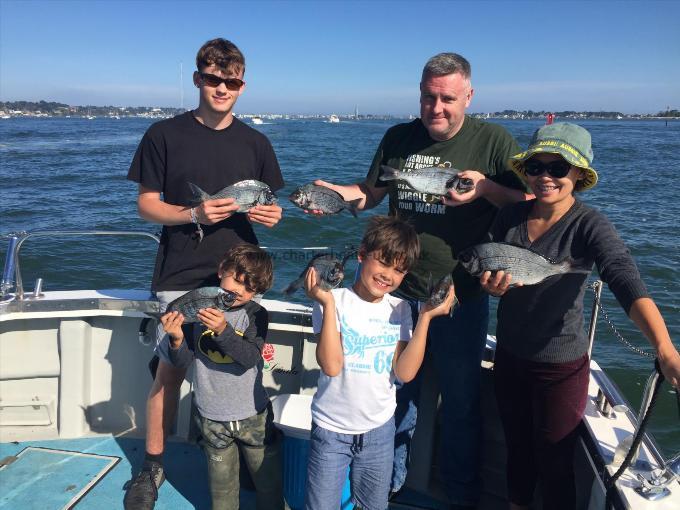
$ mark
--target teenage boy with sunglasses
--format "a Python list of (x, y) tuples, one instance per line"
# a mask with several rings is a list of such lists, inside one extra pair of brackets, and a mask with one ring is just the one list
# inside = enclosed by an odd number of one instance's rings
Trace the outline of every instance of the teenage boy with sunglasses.
[[(244, 88), (245, 58), (231, 41), (219, 38), (206, 42), (198, 51), (193, 81), (199, 92), (198, 109), (152, 124), (139, 144), (127, 177), (139, 184), (138, 211), (143, 219), (163, 226), (152, 282), (152, 290), (156, 293), (162, 309), (170, 302), (188, 291), (204, 286), (219, 285), (214, 269), (227, 249), (242, 243), (258, 244), (251, 224), (256, 223), (269, 227), (276, 225), (282, 217), (282, 209), (277, 205), (257, 205), (244, 214), (236, 212), (239, 207), (232, 198), (208, 200), (195, 207), (191, 207), (190, 181), (211, 194), (241, 180), (254, 179), (267, 183), (274, 192), (283, 187), (283, 180), (276, 156), (267, 138), (234, 117), (232, 109)], [(187, 369), (174, 367), (154, 357), (150, 365), (155, 373), (147, 404), (146, 454), (142, 470), (129, 484), (124, 500), (125, 510), (141, 510), (152, 509), (158, 496), (158, 489), (164, 480), (162, 461), (165, 439), (175, 417), (180, 386)], [(157, 336), (157, 349), (166, 344), (160, 342), (165, 333), (159, 328)]]

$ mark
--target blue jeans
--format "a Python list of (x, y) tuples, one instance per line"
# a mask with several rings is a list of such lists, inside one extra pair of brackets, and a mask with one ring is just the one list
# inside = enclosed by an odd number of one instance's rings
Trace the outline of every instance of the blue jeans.
[(308, 464), (305, 506), (305, 510), (336, 510), (341, 507), (341, 497), (348, 467), (350, 467), (350, 478), (352, 502), (363, 510), (383, 510), (387, 508), (390, 483), (390, 477), (393, 460), (394, 422), (392, 418), (384, 424), (361, 435), (337, 433), (323, 428), (313, 423), (312, 428)]
[[(451, 318), (447, 315), (438, 317), (431, 322), (428, 333), (427, 355), (433, 360), (436, 375), (441, 394), (441, 447), (439, 462), (446, 493), (451, 503), (466, 505), (474, 505), (478, 502), (481, 486), (479, 474), (481, 451), (481, 421), (480, 398), (481, 366), (488, 326), (488, 298), (486, 294), (477, 298), (467, 299), (456, 307)], [(421, 372), (412, 382), (403, 385), (397, 389), (397, 407), (395, 413), (395, 448), (391, 491), (398, 491), (406, 479), (411, 438), (416, 426)], [(417, 302), (411, 302), (414, 321), (417, 314)]]

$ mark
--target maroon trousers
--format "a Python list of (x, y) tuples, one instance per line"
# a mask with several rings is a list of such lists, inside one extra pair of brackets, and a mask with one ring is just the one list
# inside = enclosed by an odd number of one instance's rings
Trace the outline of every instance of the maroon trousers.
[(544, 510), (574, 510), (576, 502), (573, 461), (577, 435), (577, 429), (585, 410), (589, 377), (589, 360), (587, 354), (576, 360), (566, 363), (542, 363), (520, 359), (498, 348), (495, 359), (494, 376), (495, 391), (507, 446), (507, 472), (508, 494), (510, 502), (520, 505), (531, 505), (536, 484), (540, 479)]

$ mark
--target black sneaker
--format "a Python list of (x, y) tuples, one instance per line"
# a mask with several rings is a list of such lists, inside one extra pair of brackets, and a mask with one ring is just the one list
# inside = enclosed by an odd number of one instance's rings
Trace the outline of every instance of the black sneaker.
[(149, 462), (144, 465), (142, 469), (136, 477), (129, 481), (124, 499), (124, 510), (152, 510), (158, 497), (158, 489), (164, 481), (165, 477), (162, 465), (155, 462)]

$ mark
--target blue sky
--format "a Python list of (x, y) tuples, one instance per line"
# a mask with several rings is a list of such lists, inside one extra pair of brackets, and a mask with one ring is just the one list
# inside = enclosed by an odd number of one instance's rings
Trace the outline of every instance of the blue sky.
[(430, 56), (443, 51), (456, 51), (472, 63), (475, 94), (470, 112), (485, 112), (505, 109), (564, 110), (598, 110), (649, 113), (680, 106), (680, 2), (585, 1), (559, 2), (466, 1), (462, 2), (363, 1), (359, 2), (254, 1), (246, 2), (202, 1), (34, 1), (0, 0), (0, 100), (52, 100), (74, 105), (180, 106), (180, 61), (183, 65), (184, 107), (191, 108), (197, 104), (197, 93), (191, 82), (196, 51), (208, 39), (219, 36), (234, 41), (246, 55), (246, 90), (235, 108), (240, 113), (351, 113), (357, 104), (360, 113), (405, 114), (418, 113), (418, 85), (423, 64)]

